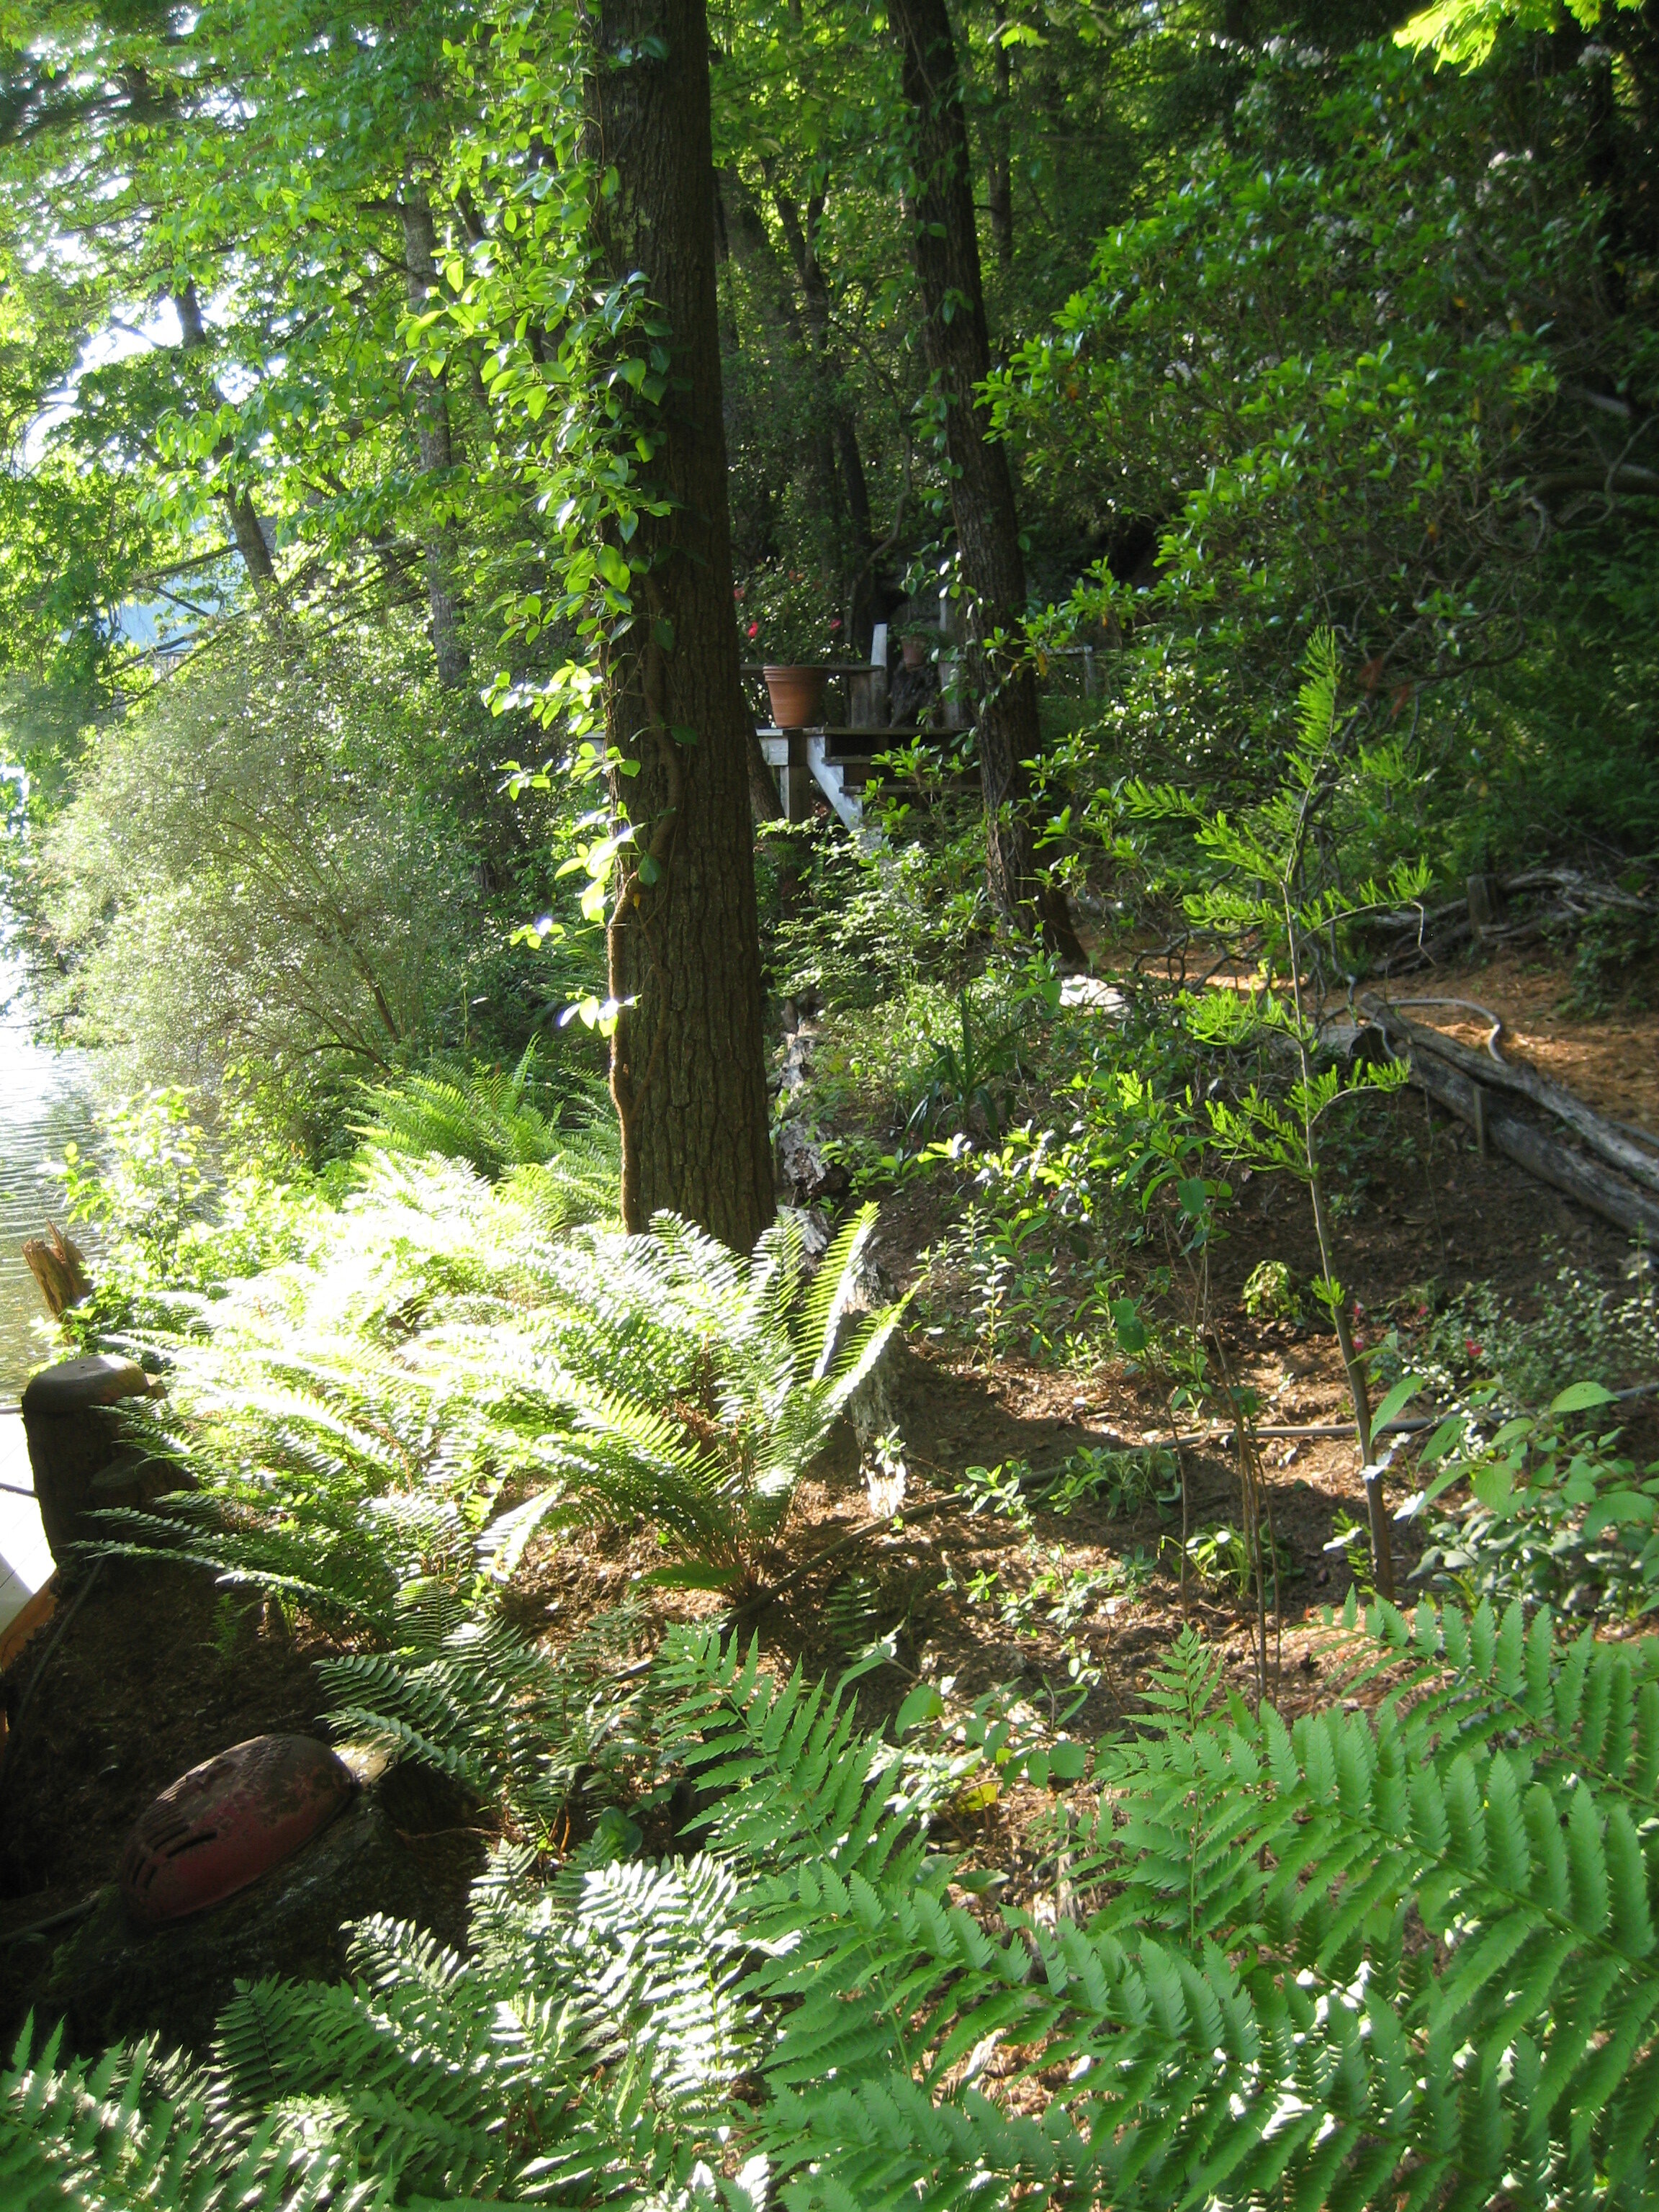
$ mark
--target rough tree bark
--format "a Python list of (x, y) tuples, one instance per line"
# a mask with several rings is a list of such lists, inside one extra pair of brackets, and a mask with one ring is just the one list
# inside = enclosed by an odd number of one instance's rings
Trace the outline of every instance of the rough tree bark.
[(900, 49), (903, 90), (915, 131), (917, 185), (908, 210), (914, 260), (924, 307), (926, 356), (944, 398), (954, 521), (969, 603), (965, 656), (972, 690), (987, 820), (987, 873), (994, 902), (1012, 927), (1026, 932), (1036, 927), (1062, 959), (1083, 959), (1063, 896), (1040, 883), (1035, 860), (1029, 762), (1040, 750), (1040, 731), (1035, 671), (1026, 653), (988, 650), (985, 641), (998, 630), (1015, 638), (1025, 609), (1025, 581), (1013, 484), (1006, 448), (991, 439), (975, 390), (991, 368), (958, 60), (945, 0), (890, 0), (888, 15)]
[(750, 730), (742, 696), (732, 588), (718, 331), (706, 0), (600, 0), (593, 19), (599, 48), (591, 83), (591, 152), (618, 177), (618, 190), (600, 205), (600, 252), (618, 276), (641, 270), (672, 331), (672, 373), (653, 475), (675, 504), (668, 517), (644, 520), (629, 553), (650, 555), (650, 573), (635, 580), (635, 621), (610, 650), (605, 696), (608, 743), (638, 773), (612, 777), (611, 805), (635, 825), (636, 844), (626, 848), (608, 932), (611, 994), (622, 1007), (612, 1043), (611, 1087), (623, 1130), (623, 1206), (625, 1225), (637, 1231), (661, 1207), (688, 1216), (732, 1248), (746, 1252), (775, 1212), (763, 1057), (761, 975), (746, 761)]
[[(441, 686), (452, 690), (465, 681), (469, 663), (460, 632), (461, 599), (456, 580), (457, 560), (454, 530), (441, 520), (433, 520), (425, 534), (425, 561), (430, 635)], [(398, 204), (404, 235), (407, 294), (410, 308), (419, 314), (438, 291), (434, 222), (425, 186), (410, 179)], [(447, 476), (453, 463), (448, 398), (444, 382), (422, 366), (416, 372), (416, 434), (423, 477)]]

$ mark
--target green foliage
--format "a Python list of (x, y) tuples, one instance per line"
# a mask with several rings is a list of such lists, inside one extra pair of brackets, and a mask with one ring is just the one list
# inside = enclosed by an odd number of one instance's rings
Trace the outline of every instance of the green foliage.
[[(1436, 0), (1436, 3), (1415, 13), (1396, 35), (1401, 44), (1417, 50), (1431, 49), (1438, 58), (1468, 69), (1488, 60), (1503, 25), (1510, 21), (1523, 31), (1552, 31), (1559, 21), (1556, 0)], [(1566, 0), (1573, 20), (1587, 31), (1598, 27), (1603, 16), (1603, 0)], [(1622, 9), (1639, 8), (1642, 0), (1612, 0), (1612, 5)]]
[(776, 1224), (747, 1262), (668, 1215), (644, 1238), (568, 1225), (584, 1187), (555, 1162), (517, 1167), (492, 1191), (459, 1163), (408, 1162), (371, 1152), (343, 1212), (315, 1221), (303, 1257), (198, 1305), (196, 1332), (161, 1340), (172, 1394), (143, 1426), (152, 1448), (189, 1468), (199, 1485), (161, 1512), (109, 1515), (128, 1547), (199, 1559), (296, 1606), (363, 1623), (391, 1640), (408, 1590), (433, 1583), (460, 1600), (507, 1580), (539, 1528), (653, 1523), (669, 1556), (656, 1579), (738, 1592), (755, 1585), (785, 1524), (799, 1480), (885, 1347), (896, 1315), (851, 1318), (874, 1208), (848, 1221), (809, 1283), (799, 1220)]
[(1420, 1607), (1411, 1618), (1380, 1606), (1366, 1620), (1381, 1698), (1297, 1720), (1215, 1702), (1217, 1662), (1188, 1630), (1157, 1673), (1139, 1729), (1097, 1747), (1089, 1783), (1055, 1809), (1069, 1901), (1051, 1915), (982, 1908), (927, 1840), (927, 1815), (962, 1779), (854, 1729), (845, 1692), (766, 1676), (757, 1655), (696, 1630), (672, 1632), (652, 1686), (659, 1754), (697, 1786), (704, 1855), (659, 1865), (619, 1857), (619, 1823), (550, 1884), (526, 1854), (502, 1846), (477, 1891), (469, 1956), (381, 1921), (357, 1930), (352, 1988), (256, 1985), (233, 2003), (185, 2125), (137, 2079), (118, 2116), (88, 2124), (131, 2075), (118, 2054), (94, 2081), (21, 2053), (3, 2083), (14, 2171), (56, 2179), (118, 2147), (139, 2178), (173, 2147), (172, 2203), (206, 2204), (236, 2161), (275, 2204), (301, 2158), (416, 2203), (437, 2197), (754, 2205), (769, 2191), (790, 2207), (1021, 2203), (1038, 2190), (1133, 2208), (1360, 2206), (1401, 2193), (1423, 2207), (1561, 2201), (1633, 2208), (1647, 2201), (1659, 2114), (1652, 2094), (1659, 1665), (1654, 1642), (1564, 1641), (1549, 1614)]
[(97, 734), (82, 764), (73, 803), (45, 835), (40, 853), (55, 933), (77, 957), (72, 1004), (78, 1024), (143, 1081), (214, 1085), (230, 1065), (248, 1060), (287, 1079), (297, 1103), (324, 1083), (389, 1071), (441, 1039), (458, 1003), (490, 977), (477, 934), (482, 911), (461, 811), (445, 783), (422, 690), (394, 650), (336, 637), (325, 655), (284, 656), (246, 645), (219, 665), (186, 667), (157, 686), (142, 708)]
[[(1372, 735), (1399, 738), (1418, 780), (1395, 809), (1333, 824), (1356, 872), (1413, 850), (1452, 878), (1589, 833), (1626, 854), (1650, 847), (1659, 811), (1648, 678), (1653, 481), (1619, 471), (1654, 383), (1647, 310), (1655, 235), (1634, 195), (1650, 158), (1651, 58), (1638, 15), (1607, 6), (1595, 44), (1565, 25), (1552, 39), (1512, 40), (1492, 70), (1461, 77), (1385, 43), (1349, 50), (1332, 9), (1259, 48), (1232, 114), (1173, 181), (1098, 240), (1091, 278), (994, 381), (998, 414), (1024, 442), (1026, 482), (1062, 513), (1081, 513), (1110, 550), (1036, 623), (1042, 645), (1079, 635), (1095, 643), (1109, 683), (1054, 764), (1074, 800), (1097, 763), (1201, 783), (1228, 805), (1273, 782), (1299, 641), (1329, 625), (1363, 678)], [(1505, 7), (1431, 9), (1434, 21), (1493, 23)], [(1523, 9), (1533, 27), (1561, 23), (1559, 9)]]
[[(1490, 1413), (1491, 1393), (1478, 1393), (1472, 1410), (1447, 1417), (1422, 1455), (1425, 1485), (1401, 1511), (1425, 1521), (1427, 1539), (1420, 1571), (1455, 1589), (1471, 1602), (1480, 1597), (1549, 1603), (1602, 1617), (1644, 1613), (1659, 1605), (1659, 1538), (1654, 1534), (1659, 1503), (1659, 1461), (1643, 1468), (1619, 1449), (1620, 1431), (1586, 1429), (1584, 1420), (1605, 1421), (1613, 1397), (1601, 1384), (1585, 1381), (1558, 1394), (1543, 1413), (1495, 1421)], [(1447, 1494), (1465, 1482), (1468, 1493), (1448, 1507)]]
[(588, 1219), (611, 1211), (619, 1170), (619, 1138), (610, 1115), (591, 1095), (562, 1122), (557, 1098), (533, 1096), (538, 1048), (534, 1039), (512, 1068), (434, 1064), (393, 1084), (374, 1086), (364, 1092), (365, 1117), (356, 1122), (356, 1133), (367, 1146), (390, 1155), (444, 1158), (465, 1162), (483, 1176), (496, 1177), (513, 1166), (558, 1164), (574, 1187), (585, 1181), (591, 1186)]
[(1268, 1260), (1259, 1262), (1243, 1285), (1240, 1300), (1247, 1315), (1255, 1321), (1296, 1321), (1300, 1314), (1300, 1292), (1292, 1272), (1285, 1262)]
[(1280, 1581), (1292, 1571), (1292, 1558), (1286, 1548), (1259, 1536), (1255, 1545), (1245, 1532), (1225, 1522), (1212, 1523), (1194, 1531), (1186, 1542), (1187, 1555), (1201, 1582), (1211, 1588), (1229, 1588), (1238, 1602), (1246, 1603), (1256, 1589), (1259, 1576), (1274, 1591), (1274, 1608), (1279, 1609), (1278, 1593)]
[(831, 606), (821, 583), (805, 570), (771, 563), (748, 571), (733, 589), (744, 661), (810, 666), (835, 658), (843, 628), (842, 617)]
[(1385, 887), (1374, 879), (1348, 885), (1322, 843), (1323, 821), (1340, 786), (1369, 787), (1381, 802), (1407, 775), (1397, 750), (1348, 750), (1357, 716), (1338, 714), (1339, 663), (1334, 635), (1320, 631), (1307, 651), (1295, 730), (1276, 788), (1235, 817), (1212, 809), (1194, 792), (1132, 783), (1124, 801), (1132, 815), (1183, 819), (1206, 862), (1206, 879), (1187, 898), (1189, 915), (1256, 964), (1255, 994), (1248, 1003), (1229, 989), (1188, 1001), (1188, 1025), (1201, 1042), (1230, 1048), (1260, 1036), (1285, 1042), (1297, 1070), (1281, 1098), (1252, 1080), (1238, 1097), (1206, 1099), (1213, 1139), (1226, 1157), (1291, 1174), (1307, 1188), (1322, 1273), (1309, 1291), (1331, 1317), (1353, 1407), (1372, 1523), (1373, 1565), (1380, 1590), (1392, 1595), (1392, 1572), (1364, 1370), (1355, 1352), (1342, 1286), (1335, 1272), (1332, 1218), (1325, 1190), (1321, 1124), (1333, 1109), (1361, 1095), (1397, 1091), (1408, 1078), (1404, 1062), (1364, 1063), (1346, 1084), (1338, 1066), (1317, 1067), (1319, 1002), (1329, 992), (1339, 930), (1368, 911), (1419, 902), (1429, 878), (1420, 864), (1399, 862)]
[[(1490, 1283), (1469, 1282), (1450, 1297), (1432, 1283), (1407, 1293), (1395, 1307), (1409, 1335), (1409, 1364), (1443, 1406), (1486, 1405), (1498, 1418), (1540, 1410), (1553, 1399), (1563, 1373), (1595, 1376), (1609, 1385), (1647, 1380), (1659, 1371), (1659, 1312), (1644, 1251), (1629, 1262), (1630, 1288), (1616, 1286), (1566, 1256), (1554, 1238), (1544, 1238), (1540, 1244), (1538, 1291), (1529, 1315), (1516, 1298), (1498, 1293)], [(1392, 1381), (1407, 1357), (1397, 1345), (1385, 1346), (1378, 1356), (1379, 1372)]]
[(905, 1125), (906, 1133), (934, 1134), (953, 1120), (960, 1127), (976, 1119), (985, 1125), (994, 1140), (1000, 1135), (1006, 1108), (1006, 1085), (1022, 1073), (1021, 1042), (1029, 1024), (1029, 1007), (1016, 998), (1013, 1018), (1000, 1028), (986, 1029), (975, 1022), (965, 986), (957, 999), (957, 1035), (939, 1042), (928, 1036), (933, 1056), (926, 1067), (921, 1090)]
[(1135, 1448), (1082, 1447), (1070, 1456), (1058, 1475), (1043, 1492), (1043, 1501), (1052, 1510), (1065, 1514), (1085, 1498), (1099, 1502), (1110, 1517), (1131, 1519), (1153, 1504), (1162, 1510), (1179, 1503), (1181, 1493), (1180, 1468), (1175, 1454), (1166, 1448), (1154, 1445)]
[(410, 1580), (398, 1592), (395, 1626), (386, 1650), (342, 1654), (321, 1664), (321, 1680), (334, 1704), (330, 1723), (345, 1739), (370, 1745), (390, 1759), (413, 1760), (442, 1772), (483, 1802), (507, 1813), (518, 1831), (544, 1850), (581, 1788), (601, 1796), (622, 1795), (621, 1771), (633, 1750), (641, 1670), (624, 1664), (635, 1653), (643, 1626), (640, 1608), (632, 1602), (599, 1617), (554, 1656), (486, 1607), (470, 1605), (436, 1578)]

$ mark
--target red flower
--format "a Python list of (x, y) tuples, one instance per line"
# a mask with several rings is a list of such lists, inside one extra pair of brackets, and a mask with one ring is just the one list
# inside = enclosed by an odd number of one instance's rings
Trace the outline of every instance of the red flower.
[(758, 635), (759, 626), (758, 622), (753, 622), (749, 625), (747, 632), (748, 637), (752, 640)]
[(1471, 1338), (1467, 1338), (1465, 1344), (1466, 1353), (1471, 1359), (1479, 1359), (1483, 1356), (1481, 1346)]
[(839, 617), (832, 617), (830, 622), (829, 628), (832, 633), (839, 630), (842, 625)]

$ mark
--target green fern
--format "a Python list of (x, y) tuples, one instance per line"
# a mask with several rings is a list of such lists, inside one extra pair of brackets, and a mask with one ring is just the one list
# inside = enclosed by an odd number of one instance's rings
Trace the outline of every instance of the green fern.
[[(1423, 1610), (1410, 1626), (1388, 1609), (1371, 1624), (1389, 1660), (1416, 1659), (1375, 1713), (1329, 1711), (1287, 1729), (1269, 1706), (1254, 1717), (1237, 1705), (1197, 1723), (1214, 1677), (1196, 1638), (1184, 1638), (1159, 1684), (1160, 1715), (1140, 1739), (1102, 1748), (1099, 1810), (1068, 1879), (1103, 1900), (1088, 1922), (1046, 1929), (1022, 1913), (998, 1939), (920, 1890), (854, 1889), (802, 1869), (790, 1916), (799, 1932), (786, 1967), (764, 1978), (768, 1998), (791, 2001), (771, 2069), (781, 2094), (769, 2135), (795, 2207), (1051, 2193), (1126, 2207), (1650, 2202), (1659, 1986), (1650, 1908), (1659, 1684), (1654, 1650), (1557, 1645), (1549, 1623)], [(1000, 2039), (1051, 2087), (1040, 2125), (1009, 2114), (972, 2087), (971, 2073)], [(839, 2008), (861, 2032), (836, 2036), (836, 2080), (826, 2084), (811, 2057)], [(882, 2022), (869, 2001), (874, 1955), (902, 1996)]]
[[(809, 1285), (799, 1224), (778, 1223), (746, 1263), (692, 1227), (664, 1214), (644, 1237), (584, 1227), (550, 1241), (511, 1191), (487, 1194), (465, 1168), (382, 1164), (333, 1233), (305, 1257), (203, 1308), (201, 1332), (155, 1345), (173, 1369), (169, 1410), (148, 1430), (150, 1444), (188, 1468), (198, 1489), (158, 1510), (107, 1516), (111, 1548), (204, 1562), (313, 1612), (358, 1619), (388, 1638), (401, 1588), (436, 1579), (459, 1591), (509, 1578), (538, 1529), (641, 1521), (655, 1526), (669, 1554), (659, 1578), (741, 1593), (757, 1586), (803, 1474), (889, 1340), (896, 1314), (848, 1318), (875, 1211), (867, 1206), (844, 1228)], [(463, 1229), (455, 1218), (467, 1194), (479, 1196), (479, 1218)]]
[[(1376, 1705), (1283, 1720), (1215, 1700), (1216, 1663), (1189, 1632), (1161, 1672), (1139, 1731), (1099, 1747), (1087, 1819), (1068, 1822), (1070, 1911), (976, 1917), (926, 1832), (943, 1783), (854, 1726), (845, 1690), (768, 1678), (757, 1655), (701, 1630), (672, 1632), (650, 1685), (656, 1753), (703, 1795), (707, 1850), (688, 1863), (619, 1859), (617, 1820), (560, 1879), (538, 1882), (531, 1853), (503, 1846), (477, 1891), (468, 1957), (381, 1921), (358, 1930), (351, 1988), (252, 1988), (228, 2008), (207, 2079), (179, 2104), (151, 2091), (142, 2053), (86, 2075), (20, 2057), (0, 2088), (12, 2127), (0, 2154), (45, 2203), (38, 2177), (119, 2169), (142, 2183), (85, 2202), (218, 2205), (239, 2173), (253, 2203), (298, 2203), (325, 2177), (334, 2202), (518, 2201), (755, 2208), (769, 2191), (792, 2212), (1060, 2202), (1152, 2209), (1648, 2206), (1658, 2114), (1659, 1653), (1654, 1643), (1561, 1642), (1549, 1617), (1422, 1608), (1369, 1619)], [(170, 2156), (171, 2197), (149, 2184)]]
[(615, 1679), (643, 1631), (642, 1609), (629, 1605), (601, 1616), (556, 1656), (492, 1614), (472, 1612), (440, 1588), (416, 1586), (406, 1594), (392, 1650), (343, 1654), (319, 1666), (324, 1686), (335, 1705), (328, 1717), (337, 1735), (435, 1768), (507, 1816), (518, 1832), (546, 1839), (586, 1776), (599, 1777), (628, 1757), (644, 1681)]
[(571, 1214), (573, 1218), (601, 1218), (615, 1213), (619, 1178), (619, 1136), (607, 1103), (594, 1095), (567, 1107), (562, 1121), (530, 1097), (538, 1047), (534, 1038), (511, 1070), (439, 1063), (392, 1084), (364, 1087), (366, 1114), (353, 1126), (367, 1149), (374, 1152), (458, 1160), (492, 1180), (515, 1167), (559, 1165), (572, 1181), (587, 1187), (592, 1211)]

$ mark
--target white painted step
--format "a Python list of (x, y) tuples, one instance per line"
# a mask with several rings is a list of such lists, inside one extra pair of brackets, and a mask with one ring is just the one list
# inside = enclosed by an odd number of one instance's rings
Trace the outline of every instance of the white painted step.
[(53, 1563), (33, 1495), (33, 1477), (20, 1411), (0, 1407), (0, 1635), (6, 1629), (53, 1573)]

